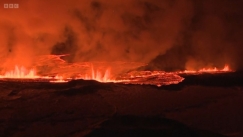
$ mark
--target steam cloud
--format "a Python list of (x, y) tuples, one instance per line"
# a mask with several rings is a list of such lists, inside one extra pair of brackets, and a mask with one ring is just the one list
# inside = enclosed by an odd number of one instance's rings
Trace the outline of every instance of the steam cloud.
[(236, 69), (242, 68), (241, 54), (243, 53), (241, 47), (243, 43), (242, 39), (243, 29), (243, 11), (241, 7), (243, 3), (239, 0), (232, 1), (230, 0), (168, 0), (116, 0), (112, 1), (102, 0), (72, 0), (64, 1), (54, 0), (50, 1), (36, 0), (23, 0), (7, 1), (2, 0), (0, 4), (11, 3), (19, 3), (19, 9), (8, 9), (0, 8), (0, 62), (5, 67), (17, 64), (28, 66), (32, 64), (34, 56), (46, 54), (70, 54), (65, 59), (70, 62), (87, 61), (135, 61), (149, 63), (146, 69), (162, 69), (166, 70), (203, 67), (208, 66), (223, 66), (225, 62)]

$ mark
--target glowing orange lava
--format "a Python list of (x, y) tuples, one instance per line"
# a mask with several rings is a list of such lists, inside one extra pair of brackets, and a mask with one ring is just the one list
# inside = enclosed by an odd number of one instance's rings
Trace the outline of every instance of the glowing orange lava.
[(50, 82), (55, 83), (64, 83), (69, 81), (65, 79), (61, 76), (55, 76), (53, 81), (52, 79)]
[[(49, 79), (49, 82), (56, 83), (62, 83), (67, 82), (71, 80), (71, 78), (64, 78), (63, 76), (57, 75), (55, 77), (47, 76), (41, 76), (37, 75), (35, 70), (33, 69), (28, 70), (23, 67), (21, 67), (15, 66), (15, 69), (10, 71), (5, 72), (3, 75), (0, 75), (0, 78), (11, 79)], [(93, 66), (91, 66), (90, 74), (86, 74), (82, 76), (78, 76), (72, 79), (78, 79), (91, 80), (95, 80), (101, 82), (121, 82), (117, 80), (111, 78), (111, 73), (110, 69), (106, 69), (104, 73), (100, 70), (95, 70)]]
[(219, 69), (215, 67), (213, 68), (204, 68), (199, 70), (199, 72), (224, 72), (231, 71), (228, 65), (225, 65), (223, 69)]
[(15, 69), (11, 71), (6, 72), (4, 75), (0, 75), (0, 78), (11, 78), (15, 79), (19, 78), (24, 79), (33, 79), (40, 78), (40, 76), (36, 75), (36, 73), (34, 69), (28, 70), (27, 70), (23, 67), (21, 67), (15, 66)]
[(204, 68), (197, 70), (188, 70), (177, 72), (180, 73), (187, 73), (191, 74), (196, 73), (216, 73), (231, 72), (232, 71), (228, 65), (225, 65), (223, 69), (219, 69), (215, 67), (213, 68)]
[(90, 67), (91, 69), (89, 74), (86, 74), (83, 76), (76, 77), (76, 79), (92, 80), (96, 80), (97, 81), (106, 83), (107, 82), (119, 82), (119, 81), (112, 78), (111, 74), (111, 70), (109, 68), (104, 71), (106, 72), (104, 72), (100, 70), (95, 70), (93, 66)]
[(132, 84), (149, 85), (156, 85), (159, 87), (163, 85), (166, 85), (177, 84), (183, 81), (184, 79), (184, 78), (180, 76), (175, 73), (171, 72), (157, 71), (132, 71), (128, 73), (126, 73), (124, 74), (119, 76), (118, 79), (125, 80), (120, 83)]
[[(2, 79), (36, 79), (54, 83), (62, 83), (67, 82), (71, 80), (83, 79), (84, 80), (94, 80), (105, 83), (110, 82), (116, 83), (133, 84), (158, 85), (156, 86), (166, 85), (177, 84), (183, 81), (184, 79), (180, 74), (190, 74), (195, 75), (205, 73), (223, 73), (232, 71), (228, 65), (226, 65), (221, 69), (215, 68), (217, 67), (211, 68), (204, 68), (197, 70), (188, 70), (176, 72), (152, 71), (126, 71), (122, 72), (117, 70), (117, 65), (115, 70), (113, 66), (113, 70), (121, 73), (111, 73), (111, 68), (101, 63), (97, 63), (95, 64), (86, 62), (76, 63), (67, 63), (59, 58), (54, 58), (57, 62), (57, 64), (53, 63), (47, 65), (52, 67), (46, 70), (50, 70), (44, 73), (37, 74), (37, 72), (35, 69), (30, 69), (28, 70), (22, 67), (15, 66), (14, 70), (5, 72), (0, 75), (1, 80)], [(41, 64), (44, 65), (48, 64), (45, 62)], [(38, 65), (36, 66), (34, 68), (38, 69)], [(40, 69), (38, 72), (41, 72)]]
[(5, 74), (4, 75), (0, 75), (0, 78), (11, 79), (50, 79), (50, 82), (54, 82), (58, 83), (63, 82), (68, 82), (68, 81), (63, 79), (63, 77), (59, 76), (51, 77), (45, 76), (41, 76), (37, 75), (35, 70), (33, 69), (28, 70), (23, 67), (15, 66), (15, 69), (10, 71), (5, 72)]

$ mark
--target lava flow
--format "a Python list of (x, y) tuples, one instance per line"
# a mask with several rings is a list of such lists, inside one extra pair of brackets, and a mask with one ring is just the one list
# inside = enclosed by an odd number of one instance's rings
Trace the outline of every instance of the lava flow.
[(0, 77), (2, 79), (31, 79), (35, 80), (38, 79), (42, 79), (49, 80), (49, 82), (56, 83), (60, 83), (67, 82), (73, 79), (79, 79), (90, 80), (94, 80), (105, 83), (106, 82), (121, 82), (118, 80), (112, 79), (111, 76), (110, 69), (106, 69), (104, 74), (103, 72), (99, 70), (95, 70), (92, 65), (91, 68), (89, 75), (88, 73), (86, 73), (83, 75), (78, 75), (73, 78), (64, 78), (64, 77), (59, 75), (53, 76), (43, 76), (37, 75), (35, 70), (33, 69), (28, 70), (23, 67), (15, 66), (15, 69), (10, 71), (5, 72), (2, 76), (1, 74)]
[[(71, 67), (72, 69), (69, 68), (69, 72), (62, 73), (60, 72), (55, 75), (57, 76), (45, 76), (37, 75), (35, 70), (33, 69), (32, 69), (28, 71), (24, 67), (20, 67), (16, 66), (15, 70), (6, 72), (4, 75), (0, 75), (1, 80), (2, 79), (30, 79), (36, 80), (36, 79), (40, 80), (40, 79), (54, 83), (61, 83), (76, 79), (91, 80), (95, 80), (104, 83), (110, 82), (114, 83), (135, 84), (155, 85), (160, 86), (162, 85), (177, 84), (185, 79), (174, 73), (169, 73), (162, 71), (134, 71), (122, 73), (116, 76), (112, 75), (111, 70), (110, 68), (106, 69), (95, 69), (93, 65), (88, 66), (80, 65), (76, 65), (76, 67), (79, 66), (81, 70), (88, 67), (88, 70), (83, 73), (79, 72), (79, 74), (77, 74), (73, 71), (71, 69), (76, 70), (75, 69)], [(63, 75), (67, 74), (71, 75), (69, 74), (72, 73), (76, 74), (76, 75), (71, 78), (62, 76)], [(69, 64), (72, 65), (74, 64)]]
[(15, 66), (15, 69), (10, 71), (5, 72), (5, 74), (4, 75), (0, 75), (0, 78), (3, 79), (26, 79), (31, 80), (31, 79), (35, 80), (37, 79), (50, 80), (50, 82), (68, 82), (61, 77), (59, 76), (52, 77), (46, 76), (41, 76), (37, 75), (35, 70), (33, 69), (27, 70), (27, 69), (23, 67)]
[(223, 69), (217, 69), (215, 66), (212, 70), (212, 68), (204, 68), (199, 70), (199, 72), (227, 72), (231, 71), (228, 65), (225, 65)]
[(4, 75), (0, 75), (0, 78), (5, 78), (20, 79), (32, 79), (41, 78), (41, 77), (37, 75), (34, 69), (28, 70), (23, 67), (21, 67), (15, 66), (15, 69), (11, 71), (6, 72)]
[(50, 82), (55, 83), (63, 83), (68, 82), (68, 80), (63, 78), (62, 76), (55, 76), (53, 80), (50, 80)]
[(22, 67), (15, 66), (14, 70), (5, 72), (0, 75), (0, 79), (6, 79), (10, 80), (15, 79), (26, 79), (36, 81), (46, 81), (54, 83), (60, 83), (67, 82), (71, 80), (83, 79), (84, 80), (95, 80), (99, 82), (105, 83), (110, 82), (114, 83), (133, 84), (158, 85), (157, 86), (165, 85), (177, 84), (183, 81), (185, 79), (179, 74), (190, 74), (195, 75), (193, 74), (212, 73), (224, 73), (232, 71), (227, 64), (223, 69), (213, 68), (204, 68), (197, 70), (188, 70), (176, 72), (152, 71), (136, 71), (136, 67), (137, 68), (144, 64), (138, 63), (130, 62), (93, 62), (67, 63), (58, 56), (52, 55), (47, 56), (42, 56), (33, 67), (34, 69), (30, 69), (28, 70)]
[(188, 74), (194, 74), (209, 73), (219, 73), (232, 72), (232, 71), (228, 65), (225, 65), (223, 69), (219, 69), (215, 67), (213, 68), (204, 68), (197, 70), (186, 70), (177, 72), (177, 73), (181, 74), (185, 74), (183, 73)]
[[(128, 84), (132, 84), (149, 85), (155, 85), (159, 86), (166, 85), (177, 84), (183, 81), (184, 79), (184, 78), (180, 76), (175, 73), (170, 72), (158, 71), (131, 71), (133, 72), (126, 73), (119, 76), (118, 79), (122, 79), (121, 80), (122, 82), (123, 83)], [(122, 80), (126, 80), (124, 81), (122, 81)]]
[(95, 67), (91, 66), (91, 70), (89, 74), (85, 74), (84, 76), (78, 76), (76, 79), (92, 80), (96, 80), (97, 81), (106, 83), (104, 82), (117, 82), (116, 80), (111, 78), (111, 71), (110, 69), (106, 69), (104, 73), (101, 72), (103, 71), (98, 70), (94, 70), (94, 68)]
[[(67, 82), (73, 79), (95, 80), (101, 82), (105, 83), (110, 82), (116, 83), (133, 84), (158, 85), (156, 86), (175, 84), (177, 84), (183, 81), (185, 79), (177, 74), (191, 74), (212, 73), (222, 73), (231, 71), (228, 65), (225, 65), (224, 69), (210, 68), (206, 69), (206, 68), (201, 69), (197, 71), (191, 70), (187, 70), (179, 72), (175, 72), (153, 71), (132, 71), (119, 74), (114, 77), (112, 74), (110, 69), (106, 69), (102, 70), (98, 69), (94, 69), (93, 65), (88, 66), (85, 66), (85, 68), (88, 67), (88, 71), (84, 71), (84, 73), (81, 73), (77, 74), (71, 69), (75, 70), (74, 68), (70, 69), (71, 68), (67, 69), (69, 70), (68, 74), (73, 73), (76, 74), (73, 78), (63, 77), (60, 72), (54, 76), (43, 76), (37, 75), (35, 70), (33, 69), (27, 71), (24, 67), (20, 67), (16, 66), (15, 70), (7, 72), (3, 75), (0, 75), (0, 78), (15, 79), (44, 79), (50, 81), (48, 82), (56, 83), (60, 83)], [(75, 65), (81, 67), (80, 69), (84, 67), (84, 65)], [(63, 74), (63, 75), (67, 73), (68, 72), (64, 73)]]

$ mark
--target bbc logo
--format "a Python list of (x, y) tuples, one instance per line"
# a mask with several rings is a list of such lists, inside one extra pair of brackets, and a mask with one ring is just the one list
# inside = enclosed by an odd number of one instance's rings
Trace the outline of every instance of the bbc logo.
[(19, 8), (19, 4), (4, 4), (4, 8)]

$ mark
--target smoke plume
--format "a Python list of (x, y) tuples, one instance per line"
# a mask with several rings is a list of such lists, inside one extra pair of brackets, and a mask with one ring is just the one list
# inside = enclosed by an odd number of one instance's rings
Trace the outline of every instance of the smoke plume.
[[(241, 37), (243, 32), (243, 12), (241, 6), (243, 3), (239, 0), (232, 1), (228, 0), (217, 0), (213, 1), (207, 0), (202, 1), (198, 0), (116, 0), (112, 1), (102, 0), (66, 0), (62, 1), (56, 0), (49, 1), (37, 0), (4, 0), (0, 2), (2, 6), (0, 9), (0, 51), (1, 63), (3, 67), (7, 67), (18, 64), (20, 65), (29, 66), (34, 62), (34, 57), (39, 55), (54, 54), (68, 54), (64, 60), (71, 62), (94, 61), (134, 61), (148, 63), (147, 69), (159, 69), (166, 70), (198, 68), (208, 66), (221, 66), (226, 63), (237, 69), (242, 67), (242, 61), (240, 55), (243, 53), (241, 49), (242, 43)], [(3, 4), (14, 3), (20, 4), (18, 9), (3, 8)]]

